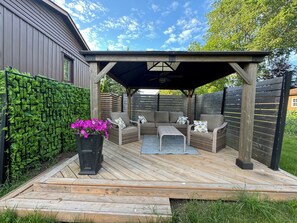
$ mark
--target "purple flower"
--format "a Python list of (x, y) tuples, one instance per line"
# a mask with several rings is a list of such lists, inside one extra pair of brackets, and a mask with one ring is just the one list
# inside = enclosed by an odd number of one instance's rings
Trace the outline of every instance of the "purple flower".
[(75, 122), (70, 125), (71, 130), (72, 129), (75, 129), (79, 135), (84, 137), (85, 138), (89, 138), (87, 137), (91, 134), (100, 134), (108, 138), (108, 129), (111, 128), (111, 123), (108, 121), (99, 120), (95, 118), (94, 119), (84, 120), (77, 119)]

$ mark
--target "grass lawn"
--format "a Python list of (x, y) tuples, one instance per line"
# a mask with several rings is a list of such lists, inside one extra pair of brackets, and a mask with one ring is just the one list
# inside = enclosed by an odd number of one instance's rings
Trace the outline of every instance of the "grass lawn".
[(276, 202), (270, 201), (260, 201), (254, 197), (244, 195), (236, 202), (212, 201), (199, 201), (195, 200), (182, 204), (177, 205), (174, 212), (172, 223), (211, 223), (247, 223), (251, 222), (268, 223), (284, 223), (297, 222), (297, 201)]
[(296, 176), (297, 176), (297, 136), (284, 135), (282, 150), (280, 164), (280, 168)]

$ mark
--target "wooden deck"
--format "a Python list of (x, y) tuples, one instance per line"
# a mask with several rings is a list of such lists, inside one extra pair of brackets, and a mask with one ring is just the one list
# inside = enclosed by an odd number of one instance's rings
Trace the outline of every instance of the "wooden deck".
[(235, 161), (238, 152), (228, 147), (216, 154), (200, 150), (201, 155), (140, 155), (141, 142), (127, 144), (120, 147), (105, 140), (104, 149), (104, 158), (103, 167), (97, 175), (78, 175), (79, 167), (77, 155), (42, 174), (18, 189), (4, 197), (0, 201), (1, 209), (8, 207), (13, 208), (21, 215), (31, 211), (38, 210), (45, 214), (53, 214), (61, 221), (88, 220), (95, 222), (140, 222), (155, 221), (160, 218), (171, 218), (170, 198), (179, 199), (213, 199), (236, 200), (242, 191), (249, 193), (257, 193), (260, 197), (281, 200), (297, 198), (297, 178), (283, 171), (273, 171), (260, 163), (253, 160), (255, 170), (242, 170), (235, 165)]

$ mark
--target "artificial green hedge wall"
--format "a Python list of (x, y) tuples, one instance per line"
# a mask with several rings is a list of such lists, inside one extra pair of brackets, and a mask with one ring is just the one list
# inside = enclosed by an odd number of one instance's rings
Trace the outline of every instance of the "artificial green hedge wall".
[(44, 161), (52, 159), (61, 152), (75, 149), (75, 140), (74, 135), (70, 128), (70, 124), (78, 118), (87, 119), (90, 117), (89, 90), (81, 88), (68, 84), (62, 83), (39, 76), (32, 77), (30, 74), (19, 74), (9, 71), (8, 75), (8, 128), (7, 137), (9, 148), (6, 148), (10, 155), (10, 162), (9, 175), (13, 178), (18, 177), (25, 170), (32, 167), (38, 166)]

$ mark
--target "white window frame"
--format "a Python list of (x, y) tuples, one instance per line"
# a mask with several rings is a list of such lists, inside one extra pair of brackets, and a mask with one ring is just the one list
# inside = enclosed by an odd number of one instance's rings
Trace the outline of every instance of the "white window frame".
[(292, 98), (291, 108), (292, 107), (297, 107), (297, 98)]

